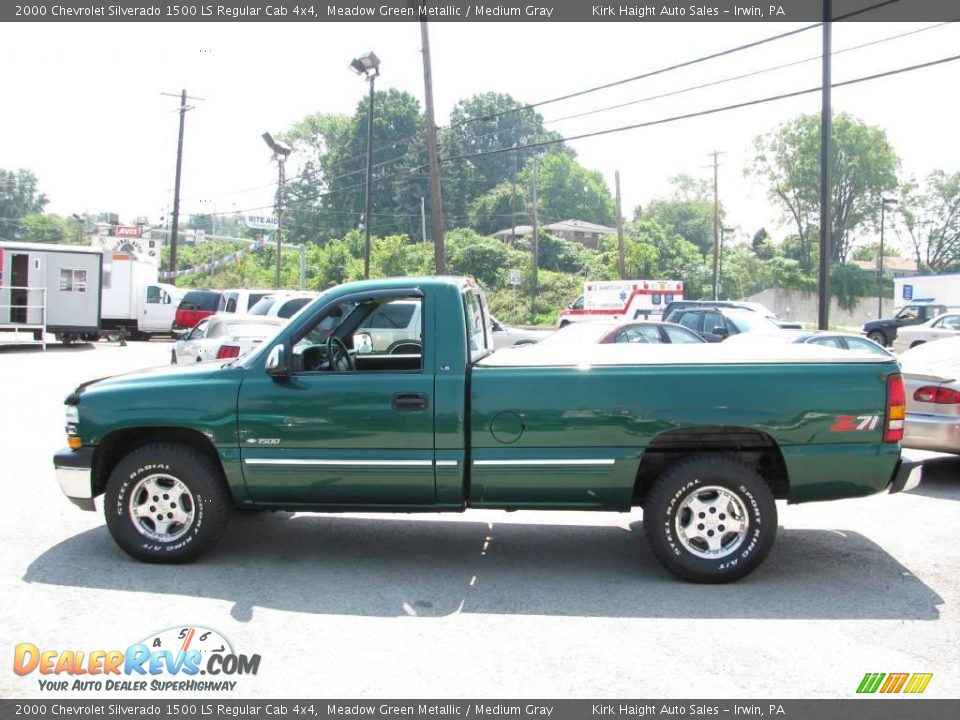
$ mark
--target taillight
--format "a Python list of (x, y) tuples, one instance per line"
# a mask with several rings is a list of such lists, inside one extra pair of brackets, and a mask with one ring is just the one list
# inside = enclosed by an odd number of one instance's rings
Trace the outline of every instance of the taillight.
[(924, 386), (915, 391), (913, 396), (915, 400), (923, 402), (939, 404), (960, 404), (960, 391), (949, 388), (934, 386)]
[(240, 350), (239, 346), (229, 345), (223, 345), (219, 348), (216, 359), (228, 359), (238, 357), (240, 353)]
[(904, 432), (905, 404), (905, 392), (903, 379), (900, 374), (893, 374), (887, 377), (887, 406), (884, 442), (898, 442), (902, 440)]

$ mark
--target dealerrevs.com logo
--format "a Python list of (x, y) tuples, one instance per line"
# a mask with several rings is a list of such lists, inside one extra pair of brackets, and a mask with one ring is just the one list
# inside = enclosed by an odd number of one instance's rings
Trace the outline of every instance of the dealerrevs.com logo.
[(214, 630), (196, 625), (171, 628), (153, 634), (122, 649), (69, 650), (43, 649), (32, 643), (16, 644), (14, 655), (14, 672), (21, 677), (39, 673), (38, 683), (40, 691), (213, 691), (234, 691), (239, 683), (234, 677), (257, 674), (261, 659), (259, 654), (236, 654), (230, 641)]
[(924, 692), (933, 677), (933, 673), (871, 673), (867, 672), (864, 676), (856, 692), (860, 694), (871, 694), (875, 693), (892, 694), (902, 693), (911, 694), (919, 694)]

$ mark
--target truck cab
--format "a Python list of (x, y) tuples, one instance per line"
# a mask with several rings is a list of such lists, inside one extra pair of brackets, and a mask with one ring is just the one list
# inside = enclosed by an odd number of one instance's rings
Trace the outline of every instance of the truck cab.
[(884, 347), (891, 346), (897, 336), (897, 329), (901, 327), (920, 324), (926, 322), (943, 313), (947, 312), (947, 307), (941, 304), (923, 303), (913, 303), (900, 308), (894, 317), (869, 321), (863, 325), (863, 333), (871, 340)]

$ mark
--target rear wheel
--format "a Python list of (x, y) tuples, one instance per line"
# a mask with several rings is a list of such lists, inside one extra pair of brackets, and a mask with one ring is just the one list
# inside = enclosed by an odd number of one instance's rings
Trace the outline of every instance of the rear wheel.
[(213, 547), (223, 534), (230, 516), (231, 498), (218, 469), (210, 459), (190, 446), (171, 443), (157, 443), (138, 448), (124, 457), (112, 471), (106, 489), (104, 512), (109, 531), (121, 548), (131, 556), (146, 562), (175, 563), (188, 561)]
[(754, 570), (762, 561), (773, 545), (777, 528), (777, 510), (772, 493), (766, 482), (752, 467), (733, 457), (719, 454), (705, 454), (680, 460), (668, 468), (653, 485), (644, 504), (644, 528), (654, 554), (665, 567), (680, 578), (693, 582), (722, 583), (737, 580)]
[(870, 340), (884, 347), (885, 347), (889, 344), (886, 335), (881, 331), (870, 331), (867, 336)]

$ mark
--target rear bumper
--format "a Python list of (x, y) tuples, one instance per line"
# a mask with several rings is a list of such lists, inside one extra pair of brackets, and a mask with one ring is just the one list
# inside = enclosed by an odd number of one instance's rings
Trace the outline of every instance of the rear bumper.
[(94, 511), (95, 509), (92, 479), (92, 470), (93, 448), (84, 446), (77, 450), (66, 448), (56, 453), (54, 457), (54, 469), (59, 486), (68, 499), (83, 510)]
[(915, 414), (908, 411), (905, 419), (903, 445), (910, 448), (952, 453), (960, 453), (960, 418), (944, 416)]
[(910, 457), (907, 453), (903, 453), (900, 460), (898, 461), (897, 468), (888, 489), (890, 493), (905, 492), (915, 489), (920, 484), (922, 477), (922, 460), (917, 459)]

